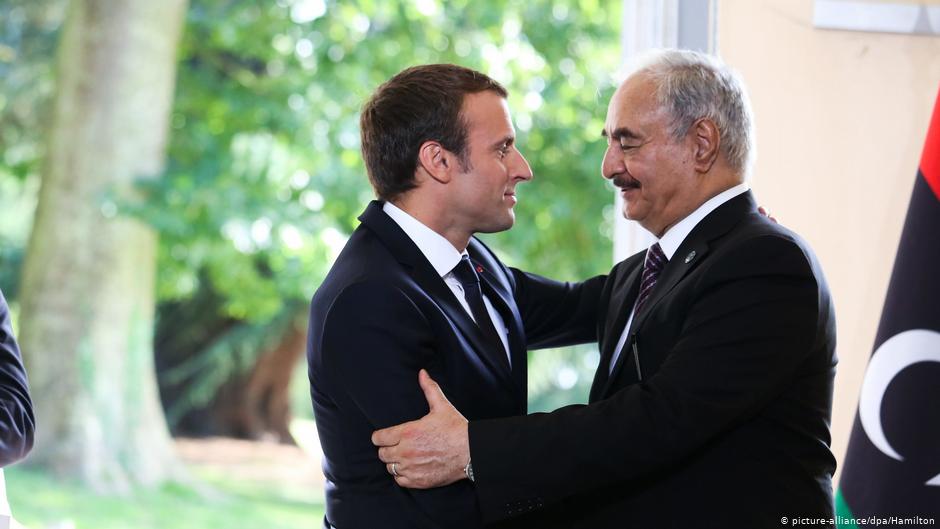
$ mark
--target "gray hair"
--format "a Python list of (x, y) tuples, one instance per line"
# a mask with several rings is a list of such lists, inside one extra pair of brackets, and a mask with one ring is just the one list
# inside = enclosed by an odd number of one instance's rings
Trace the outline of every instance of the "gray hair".
[(682, 139), (697, 120), (707, 118), (715, 123), (720, 134), (720, 145), (729, 165), (744, 178), (748, 177), (756, 152), (753, 117), (748, 94), (739, 75), (719, 59), (699, 52), (688, 50), (664, 49), (641, 55), (639, 65), (634, 69), (633, 74), (643, 74), (652, 80), (657, 87), (657, 98), (660, 105), (669, 112), (671, 119), (670, 132), (675, 140)]

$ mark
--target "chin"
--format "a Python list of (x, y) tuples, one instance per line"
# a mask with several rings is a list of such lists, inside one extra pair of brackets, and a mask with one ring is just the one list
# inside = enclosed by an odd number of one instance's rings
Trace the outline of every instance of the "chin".
[(623, 206), (622, 212), (625, 219), (642, 223), (642, 221), (650, 215), (652, 209), (645, 203), (633, 203), (625, 202)]
[(507, 218), (496, 220), (476, 230), (476, 232), (483, 233), (495, 233), (509, 230), (514, 224), (515, 219), (513, 215), (509, 215)]

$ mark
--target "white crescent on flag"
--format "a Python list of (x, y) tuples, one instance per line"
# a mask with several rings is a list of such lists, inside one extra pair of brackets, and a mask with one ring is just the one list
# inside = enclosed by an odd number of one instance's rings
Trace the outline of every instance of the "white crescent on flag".
[[(888, 456), (900, 462), (904, 459), (888, 442), (881, 424), (881, 407), (884, 394), (889, 384), (898, 373), (911, 365), (922, 362), (940, 362), (940, 333), (924, 329), (916, 329), (903, 332), (891, 337), (882, 344), (871, 357), (862, 386), (859, 408), (859, 417), (864, 430), (874, 446)], [(925, 483), (930, 486), (940, 486), (940, 474)]]

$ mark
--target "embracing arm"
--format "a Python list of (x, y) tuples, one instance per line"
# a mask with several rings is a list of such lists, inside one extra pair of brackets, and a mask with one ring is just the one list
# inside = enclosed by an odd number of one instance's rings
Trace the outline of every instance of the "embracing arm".
[(540, 505), (661, 470), (677, 462), (721, 434), (754, 416), (788, 385), (817, 340), (820, 288), (805, 255), (796, 243), (777, 237), (763, 237), (749, 241), (712, 264), (708, 277), (701, 279), (700, 292), (689, 311), (681, 337), (655, 375), (591, 406), (570, 406), (551, 413), (470, 423), (468, 436), (475, 469), (477, 491), (485, 519), (492, 521), (512, 515), (510, 504)]
[(515, 297), (525, 329), (525, 333), (529, 348), (534, 349), (554, 347), (596, 342), (601, 293), (607, 276), (596, 276), (581, 282), (561, 282), (513, 269), (509, 269), (515, 278)]

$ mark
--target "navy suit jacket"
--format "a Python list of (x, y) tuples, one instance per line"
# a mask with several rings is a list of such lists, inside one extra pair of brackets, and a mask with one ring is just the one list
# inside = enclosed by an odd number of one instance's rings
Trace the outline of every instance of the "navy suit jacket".
[(781, 517), (831, 518), (833, 514), (831, 479), (835, 466), (829, 432), (835, 364), (835, 324), (829, 292), (815, 255), (798, 236), (760, 215), (749, 192), (718, 206), (693, 229), (663, 270), (650, 297), (634, 319), (628, 339), (610, 375), (609, 362), (638, 293), (645, 252), (630, 257), (613, 268), (603, 292), (599, 323), (600, 363), (587, 406), (570, 406), (548, 414), (470, 422), (469, 439), (481, 507), (487, 520), (513, 519), (518, 527), (609, 528), (779, 528)]
[(361, 225), (355, 230), (312, 300), (309, 328), (308, 361), (312, 401), (324, 457), (323, 469), (326, 479), (326, 525), (341, 528), (480, 528), (482, 520), (474, 489), (467, 480), (433, 490), (410, 490), (397, 487), (371, 442), (372, 431), (419, 418), (429, 411), (417, 381), (418, 370), (426, 368), (459, 411), (470, 420), (526, 414), (526, 348), (557, 346), (596, 341), (598, 306), (603, 276), (577, 284), (559, 283), (505, 267), (485, 245), (473, 238), (467, 250), (480, 272), (482, 289), (506, 322), (512, 361), (512, 372), (505, 368), (505, 349), (490, 345), (444, 282), (406, 233), (382, 210), (382, 202), (374, 201), (360, 217)]

